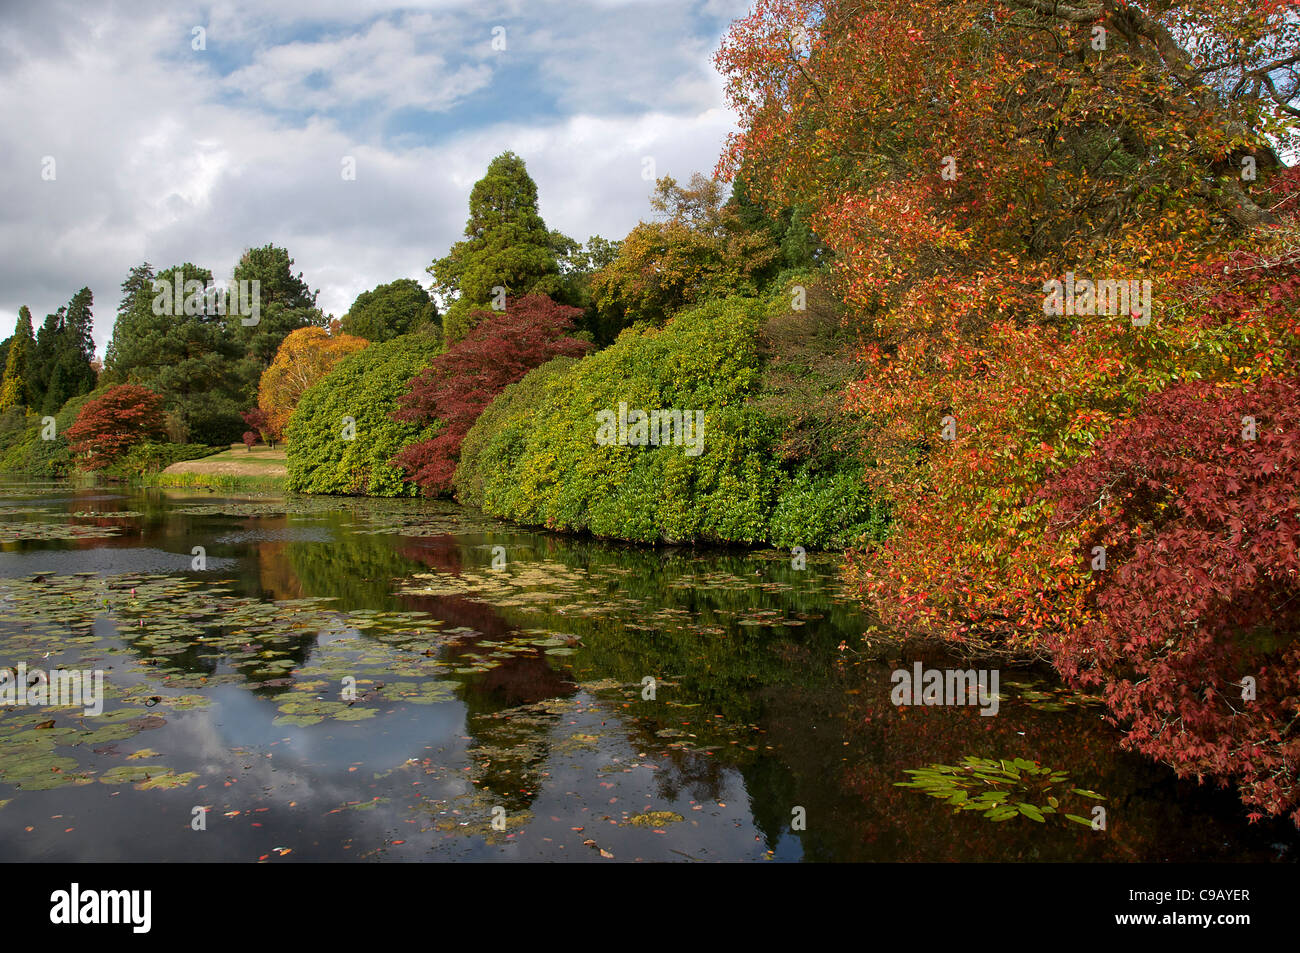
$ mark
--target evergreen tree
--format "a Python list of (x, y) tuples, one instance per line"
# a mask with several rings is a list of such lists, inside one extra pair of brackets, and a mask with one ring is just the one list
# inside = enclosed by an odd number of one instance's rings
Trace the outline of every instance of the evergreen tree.
[(41, 327), (35, 336), (31, 364), (31, 388), (33, 409), (39, 410), (43, 405), (55, 363), (55, 354), (62, 329), (67, 306), (62, 306), (55, 312), (47, 315)]
[(427, 291), (414, 279), (399, 279), (359, 294), (340, 324), (342, 332), (364, 338), (370, 342), (381, 343), (415, 330), (428, 329), (437, 332), (438, 314), (436, 306)]
[(53, 415), (69, 399), (89, 393), (96, 385), (97, 376), (92, 364), (94, 353), (92, 330), (93, 295), (88, 287), (82, 287), (66, 306), (47, 316), (32, 348), (32, 406), (42, 414)]
[(446, 256), (433, 262), (427, 270), (433, 276), (436, 290), (451, 302), (443, 322), (445, 338), (450, 343), (460, 339), (476, 323), (470, 312), (490, 308), (496, 296), (495, 288), (503, 288), (508, 299), (535, 292), (555, 296), (564, 288), (557, 257), (572, 241), (548, 230), (538, 211), (537, 188), (520, 157), (508, 151), (493, 159), (485, 176), (476, 183), (471, 192), (465, 238), (453, 245)]
[(284, 338), (292, 331), (308, 326), (326, 327), (328, 322), (316, 305), (317, 292), (311, 291), (300, 272), (295, 276), (292, 271), (293, 260), (286, 249), (268, 244), (262, 247), (247, 249), (233, 271), (234, 281), (258, 281), (259, 312), (257, 324), (244, 325), (245, 315), (230, 313), (226, 318), (231, 335), (243, 348), (247, 356), (256, 366), (252, 371), (254, 381), (271, 362)]
[[(245, 428), (239, 413), (251, 403), (257, 379), (254, 367), (228, 326), (228, 317), (209, 312), (206, 306), (191, 314), (175, 313), (175, 297), (153, 291), (152, 271), (147, 264), (134, 268), (122, 286), (123, 298), (107, 353), (105, 372), (109, 381), (144, 385), (162, 397), (177, 439), (216, 444), (236, 441)], [(213, 279), (210, 271), (187, 262), (158, 273), (156, 279), (171, 286), (196, 281), (205, 286)]]
[(30, 310), (24, 305), (20, 309), (13, 336), (8, 341), (3, 377), (0, 381), (0, 411), (15, 406), (27, 408), (33, 403), (30, 379), (30, 363), (35, 341)]

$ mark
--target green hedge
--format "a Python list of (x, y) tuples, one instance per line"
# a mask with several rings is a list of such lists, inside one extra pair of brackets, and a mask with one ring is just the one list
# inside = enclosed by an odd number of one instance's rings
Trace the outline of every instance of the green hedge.
[(786, 482), (776, 504), (771, 520), (770, 542), (782, 546), (802, 545), (823, 548), (846, 548), (862, 541), (883, 539), (887, 526), (887, 519), (881, 509), (874, 505), (861, 468), (852, 468), (833, 473), (815, 473), (806, 467)]
[(554, 385), (561, 381), (580, 361), (573, 357), (558, 357), (534, 369), (519, 381), (506, 387), (481, 414), (463, 441), (453, 482), (456, 497), (462, 503), (482, 508), (484, 501), (484, 487), (489, 476), (503, 468), (511, 467), (522, 451), (525, 439), (532, 427), (533, 411), (549, 397)]
[[(403, 478), (401, 471), (389, 465), (392, 456), (411, 442), (431, 438), (438, 427), (420, 427), (390, 418), (411, 379), (441, 351), (441, 345), (427, 335), (407, 334), (348, 356), (303, 395), (288, 424), (286, 451), (289, 491), (319, 494), (358, 494), (389, 497), (417, 495), (418, 487)], [(355, 437), (345, 440), (345, 416), (355, 419)]]

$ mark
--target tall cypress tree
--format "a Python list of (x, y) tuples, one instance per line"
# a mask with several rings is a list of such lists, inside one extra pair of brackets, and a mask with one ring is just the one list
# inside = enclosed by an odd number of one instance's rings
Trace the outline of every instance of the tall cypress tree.
[(24, 305), (20, 309), (13, 336), (7, 353), (3, 377), (0, 381), (0, 411), (13, 406), (27, 407), (32, 405), (33, 401), (30, 379), (30, 362), (35, 343), (32, 320), (29, 308)]

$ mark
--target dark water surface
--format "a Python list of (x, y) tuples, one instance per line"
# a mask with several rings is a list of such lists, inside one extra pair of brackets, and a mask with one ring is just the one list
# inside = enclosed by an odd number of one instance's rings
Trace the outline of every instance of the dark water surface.
[[(981, 717), (978, 707), (895, 707), (890, 672), (938, 657), (870, 657), (860, 638), (869, 621), (840, 586), (837, 557), (812, 555), (799, 571), (786, 553), (640, 549), (524, 531), (448, 504), (344, 499), (231, 498), (204, 492), (87, 489), (10, 482), (0, 487), (0, 666), (105, 671), (104, 713), (18, 704), (0, 709), (0, 852), (6, 860), (565, 860), (590, 862), (772, 860), (1291, 861), (1300, 845), (1289, 823), (1249, 824), (1233, 793), (1199, 786), (1120, 748), (1098, 705), (1063, 690), (1040, 672), (1002, 669), (998, 714)], [(968, 757), (1045, 766), (1010, 800), (1056, 807), (1041, 823), (1025, 812), (1000, 822), (902, 786), (908, 769), (960, 764)], [(1101, 805), (1105, 831), (1068, 821)]]

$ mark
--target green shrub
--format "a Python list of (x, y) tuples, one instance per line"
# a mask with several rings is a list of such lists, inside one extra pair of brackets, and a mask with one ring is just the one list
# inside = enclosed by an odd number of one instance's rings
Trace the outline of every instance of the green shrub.
[(817, 473), (804, 467), (782, 487), (772, 516), (770, 538), (772, 543), (785, 547), (801, 545), (807, 548), (845, 548), (862, 540), (877, 541), (884, 539), (886, 522), (880, 510), (875, 507), (860, 468), (831, 473)]
[[(435, 339), (418, 333), (400, 336), (388, 342), (373, 345), (344, 359), (333, 370), (304, 393), (289, 422), (286, 434), (287, 489), (296, 492), (324, 494), (360, 494), (391, 497), (416, 495), (419, 489), (388, 463), (397, 452), (414, 441), (428, 439), (437, 432), (437, 426), (421, 427), (393, 420), (391, 415), (410, 381), (442, 349)], [(347, 417), (353, 418), (355, 435), (345, 440)]]
[[(733, 297), (680, 313), (661, 328), (639, 326), (625, 330), (611, 347), (580, 360), (562, 359), (541, 366), (497, 397), (468, 433), (454, 481), (459, 499), (494, 515), (524, 523), (642, 542), (683, 541), (761, 543), (835, 549), (884, 535), (884, 517), (873, 505), (859, 465), (834, 451), (835, 436), (848, 422), (829, 412), (818, 417), (817, 439), (791, 439), (809, 430), (808, 402), (821, 400), (831, 374), (806, 356), (826, 349), (823, 339), (834, 337), (833, 320), (813, 314), (803, 329), (791, 327), (784, 335), (799, 344), (794, 361), (782, 355), (768, 334), (775, 301)], [(598, 410), (616, 410), (621, 402), (630, 410), (704, 411), (703, 453), (688, 456), (682, 446), (603, 445), (596, 440)]]
[[(45, 428), (42, 414), (27, 414), (23, 429), (9, 432), (9, 442), (0, 459), (0, 471), (43, 477), (65, 477), (73, 470), (73, 462), (65, 432), (74, 422), (86, 402), (102, 395), (107, 388), (100, 388), (90, 393), (69, 399), (54, 415), (55, 425), (53, 439), (42, 439)], [(16, 420), (12, 415), (9, 422), (11, 427)]]
[(457, 499), (465, 504), (482, 508), (485, 482), (490, 474), (504, 467), (512, 466), (522, 450), (524, 440), (532, 425), (532, 417), (536, 407), (548, 397), (555, 385), (580, 362), (576, 357), (558, 357), (534, 369), (518, 382), (505, 388), (481, 414), (463, 441), (453, 483)]
[[(732, 297), (681, 313), (660, 329), (640, 327), (625, 330), (613, 345), (562, 372), (553, 370), (525, 379), (482, 424), (474, 439), (486, 448), (459, 484), (468, 488), (467, 498), (476, 498), (475, 480), (482, 483), (482, 506), (487, 512), (526, 523), (646, 542), (697, 540), (755, 542), (764, 540), (781, 473), (770, 452), (779, 428), (763, 414), (747, 406), (760, 378), (757, 330), (762, 317), (759, 301)], [(599, 445), (596, 440), (597, 412), (618, 410), (621, 402), (631, 410), (672, 409), (704, 413), (703, 453), (688, 456), (683, 446)]]

